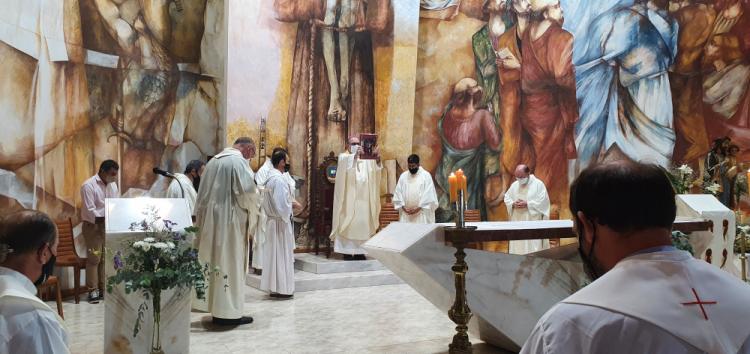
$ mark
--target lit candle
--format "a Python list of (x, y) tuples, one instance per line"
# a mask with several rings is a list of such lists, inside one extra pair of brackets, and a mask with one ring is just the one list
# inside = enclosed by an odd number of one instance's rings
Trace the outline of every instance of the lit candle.
[(455, 202), (457, 198), (457, 191), (458, 185), (457, 176), (453, 173), (451, 173), (448, 178), (449, 186), (450, 203), (451, 202)]

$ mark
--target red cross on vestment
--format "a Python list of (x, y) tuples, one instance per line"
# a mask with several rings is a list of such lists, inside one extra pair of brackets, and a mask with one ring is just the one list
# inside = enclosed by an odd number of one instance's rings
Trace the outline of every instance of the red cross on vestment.
[(705, 320), (709, 320), (707, 314), (703, 305), (714, 305), (718, 303), (715, 301), (701, 301), (695, 289), (691, 288), (694, 295), (697, 301), (692, 302), (688, 302), (680, 303), (685, 306), (694, 305), (699, 305)]

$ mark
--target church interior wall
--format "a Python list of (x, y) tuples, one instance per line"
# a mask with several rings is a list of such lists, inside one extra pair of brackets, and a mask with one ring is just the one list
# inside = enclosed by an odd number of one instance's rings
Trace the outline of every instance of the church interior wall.
[(170, 1), (162, 6), (143, 8), (140, 1), (103, 1), (83, 0), (46, 1), (4, 0), (0, 23), (5, 29), (0, 36), (0, 56), (4, 74), (0, 76), (0, 110), (3, 124), (0, 154), (0, 207), (4, 211), (27, 208), (40, 209), (59, 219), (71, 217), (77, 224), (81, 202), (79, 189), (84, 180), (95, 174), (102, 160), (114, 158), (120, 165), (120, 191), (126, 196), (163, 195), (167, 183), (150, 172), (154, 166), (181, 172), (191, 159), (205, 159), (219, 151), (225, 144), (225, 108), (224, 69), (226, 57), (226, 32), (223, 19), (225, 3), (220, 0)]
[[(329, 152), (339, 153), (344, 149), (347, 136), (373, 129), (379, 136), (383, 159), (399, 161), (395, 174), (403, 170), (408, 153), (418, 153), (426, 170), (436, 174), (444, 149), (437, 124), (450, 104), (455, 84), (464, 78), (478, 79), (472, 37), (489, 21), (481, 0), (435, 2), (459, 6), (450, 17), (435, 18), (409, 2), (377, 0), (368, 5), (385, 11), (366, 10), (364, 21), (380, 21), (380, 26), (366, 28), (370, 47), (360, 63), (368, 67), (356, 76), (371, 81), (371, 92), (361, 94), (370, 116), (337, 122), (327, 119), (329, 89), (319, 32), (314, 53), (313, 90), (300, 75), (309, 74), (309, 60), (296, 62), (295, 54), (309, 54), (309, 34), (303, 32), (313, 19), (322, 19), (324, 1), (273, 1), (207, 0), (170, 2), (167, 22), (147, 24), (138, 41), (119, 40), (93, 0), (69, 0), (53, 2), (11, 0), (0, 20), (16, 31), (0, 40), (5, 75), (0, 78), (0, 109), (6, 129), (0, 130), (0, 209), (39, 208), (59, 217), (77, 217), (80, 204), (79, 187), (105, 157), (117, 159), (122, 165), (121, 189), (125, 195), (158, 195), (165, 186), (149, 172), (154, 165), (180, 171), (189, 159), (208, 157), (238, 136), (247, 135), (259, 141), (261, 116), (266, 122), (265, 147), (288, 146), (292, 153), (292, 172), (305, 179)], [(642, 115), (666, 117), (663, 136), (647, 137), (642, 145), (665, 151), (664, 167), (687, 163), (699, 171), (713, 139), (727, 135), (740, 149), (737, 161), (750, 159), (749, 28), (750, 8), (742, 1), (671, 2), (654, 14), (664, 22), (644, 23), (654, 35), (641, 41), (627, 34), (615, 39), (622, 48), (653, 39), (674, 50), (646, 57), (647, 49), (630, 58), (640, 62), (661, 62), (664, 81), (658, 89), (668, 100), (641, 103), (636, 95), (613, 110), (613, 117), (629, 118), (619, 113), (641, 111)], [(575, 71), (576, 107), (580, 116), (586, 115), (592, 92), (585, 91), (586, 49), (601, 45), (594, 26), (611, 26), (625, 10), (635, 10), (642, 1), (626, 0), (595, 4), (582, 0), (561, 0), (562, 29), (573, 37), (571, 60)], [(501, 168), (504, 153), (530, 144), (530, 136), (522, 134), (518, 140), (504, 139), (500, 156), (486, 155), (485, 201), (498, 197), (514, 178)], [(591, 155), (595, 161), (632, 156), (645, 148), (634, 145), (632, 136), (613, 136), (605, 130), (588, 136), (609, 141)], [(117, 18), (132, 27), (144, 17), (138, 1), (102, 2), (117, 8)], [(572, 174), (555, 176), (570, 181), (582, 154), (591, 149), (585, 139), (576, 139), (577, 157), (568, 161)], [(485, 206), (487, 220), (505, 220), (504, 207), (495, 200)], [(706, 21), (707, 34), (684, 20), (688, 14)], [(296, 6), (292, 16), (281, 19), (277, 4)], [(620, 95), (636, 82), (620, 74)], [(43, 6), (54, 17), (43, 17), (41, 11), (25, 11), (27, 6)], [(588, 122), (579, 116), (573, 135), (587, 129)], [(312, 125), (307, 122), (308, 92), (314, 111)], [(560, 217), (567, 217), (565, 194), (559, 201)], [(312, 129), (312, 159), (308, 159), (308, 129)], [(501, 131), (505, 117), (497, 114), (496, 127)], [(685, 67), (698, 68), (699, 76), (682, 71)], [(303, 188), (300, 197), (304, 203), (309, 191)], [(257, 169), (262, 158), (255, 158), (251, 164)], [(150, 41), (156, 50), (143, 51)], [(642, 81), (643, 89), (658, 90)], [(605, 81), (604, 73), (592, 78)], [(224, 18), (224, 5), (231, 9)], [(500, 171), (499, 179), (488, 178)]]

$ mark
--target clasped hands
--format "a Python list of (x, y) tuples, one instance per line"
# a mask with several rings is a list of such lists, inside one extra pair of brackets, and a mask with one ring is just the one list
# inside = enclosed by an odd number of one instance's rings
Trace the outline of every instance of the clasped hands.
[(418, 213), (422, 210), (421, 209), (420, 207), (408, 208), (410, 207), (402, 207), (403, 211), (409, 215), (413, 215)]
[(522, 200), (519, 199), (514, 202), (513, 205), (514, 208), (525, 209), (529, 206), (528, 205), (526, 201)]

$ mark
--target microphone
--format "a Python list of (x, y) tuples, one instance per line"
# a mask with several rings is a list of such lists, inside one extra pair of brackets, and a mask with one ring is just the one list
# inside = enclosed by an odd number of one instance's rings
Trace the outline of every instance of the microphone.
[(155, 175), (156, 174), (171, 178), (175, 178), (175, 176), (173, 173), (163, 170), (159, 169), (158, 167), (154, 167), (152, 171)]

